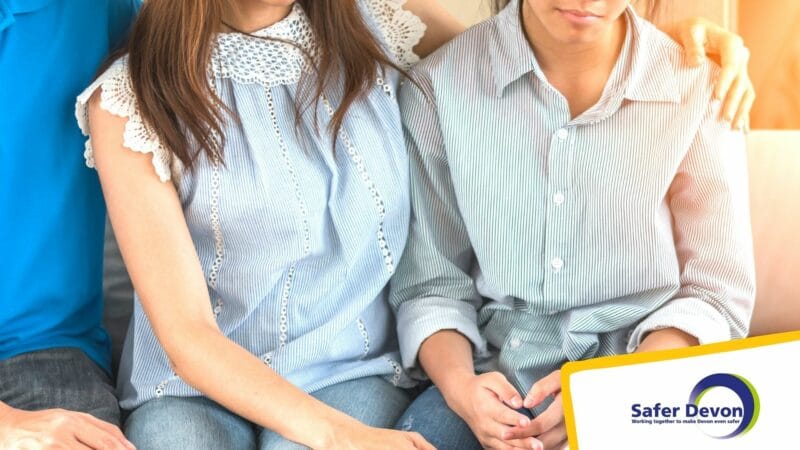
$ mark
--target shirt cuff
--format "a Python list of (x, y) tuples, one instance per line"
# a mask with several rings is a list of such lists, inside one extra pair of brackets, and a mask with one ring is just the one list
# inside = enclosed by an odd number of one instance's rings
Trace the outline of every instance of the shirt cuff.
[(716, 342), (727, 341), (733, 338), (730, 325), (723, 315), (706, 302), (697, 298), (678, 298), (668, 302), (648, 316), (634, 328), (628, 341), (627, 352), (634, 352), (639, 346), (646, 335), (650, 332), (667, 328), (676, 328), (697, 338), (701, 345)]
[(420, 379), (426, 378), (417, 361), (420, 348), (423, 342), (432, 335), (443, 330), (454, 330), (465, 336), (474, 345), (474, 355), (483, 355), (487, 354), (486, 343), (480, 333), (477, 323), (477, 313), (473, 305), (465, 301), (457, 300), (441, 297), (428, 297), (403, 302), (396, 313), (401, 357), (404, 368), (413, 376)]

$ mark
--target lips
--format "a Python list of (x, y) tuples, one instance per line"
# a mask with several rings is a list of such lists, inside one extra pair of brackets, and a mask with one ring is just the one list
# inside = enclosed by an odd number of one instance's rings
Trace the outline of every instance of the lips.
[(603, 16), (593, 13), (589, 11), (576, 10), (572, 9), (558, 9), (559, 12), (580, 18), (599, 18)]
[(570, 9), (555, 9), (566, 21), (574, 26), (583, 27), (595, 25), (602, 19), (602, 16), (589, 11)]

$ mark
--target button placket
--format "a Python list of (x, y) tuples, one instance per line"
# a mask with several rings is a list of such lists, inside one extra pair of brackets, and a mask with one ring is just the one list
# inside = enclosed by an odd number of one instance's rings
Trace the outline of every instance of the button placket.
[[(551, 274), (557, 274), (561, 272), (565, 264), (562, 253), (562, 240), (559, 235), (565, 230), (566, 211), (562, 207), (566, 201), (565, 191), (569, 183), (572, 146), (570, 137), (573, 131), (566, 127), (561, 127), (556, 130), (552, 136), (549, 157), (549, 182), (550, 202), (548, 202), (545, 229), (546, 240), (545, 245), (545, 254), (549, 265), (548, 269)], [(546, 278), (545, 290), (549, 290)]]

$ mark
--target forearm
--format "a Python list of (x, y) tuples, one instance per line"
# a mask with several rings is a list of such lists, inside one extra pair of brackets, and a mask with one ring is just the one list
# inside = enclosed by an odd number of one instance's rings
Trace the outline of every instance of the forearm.
[(699, 343), (697, 338), (676, 328), (666, 328), (649, 332), (637, 349), (635, 353), (672, 349), (684, 348), (698, 345)]
[(15, 409), (0, 400), (0, 423), (2, 423), (7, 415), (13, 412), (14, 410)]
[(335, 433), (339, 426), (353, 419), (315, 399), (290, 383), (250, 353), (214, 329), (194, 329), (188, 332), (176, 330), (175, 335), (187, 337), (182, 344), (174, 345), (167, 352), (177, 374), (186, 382), (231, 411), (290, 440), (312, 448), (327, 448), (335, 439)]
[(461, 396), (465, 382), (475, 376), (471, 344), (469, 340), (457, 331), (451, 330), (444, 330), (431, 335), (422, 345), (419, 352), (419, 363), (429, 377), (441, 391), (443, 396), (452, 407), (452, 402)]
[(405, 9), (417, 15), (426, 26), (426, 31), (424, 36), (418, 45), (414, 48), (415, 52), (421, 57), (425, 57), (464, 31), (465, 27), (436, 1), (426, 0), (408, 0), (404, 6)]

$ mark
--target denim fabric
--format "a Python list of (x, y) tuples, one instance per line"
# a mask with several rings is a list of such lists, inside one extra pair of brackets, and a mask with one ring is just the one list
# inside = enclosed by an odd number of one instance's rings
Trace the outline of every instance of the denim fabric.
[(59, 408), (74, 411), (84, 412), (115, 425), (119, 425), (119, 406), (110, 379), (103, 370), (80, 350), (71, 348), (58, 348), (23, 354), (0, 362), (0, 400), (15, 408), (30, 411)]
[[(416, 398), (396, 424), (396, 430), (419, 432), (429, 442), (439, 450), (480, 450), (482, 447), (465, 421), (449, 408), (439, 389), (434, 384)], [(523, 409), (518, 411), (530, 418), (534, 417), (529, 410)]]
[[(275, 433), (253, 424), (205, 397), (173, 397), (165, 396), (147, 402), (132, 412), (125, 425), (125, 434), (138, 450), (203, 449), (250, 450), (287, 450), (302, 449), (306, 447), (286, 440)], [(351, 416), (371, 426), (389, 428), (393, 426), (410, 402), (408, 393), (380, 377), (375, 376), (339, 383), (310, 394), (330, 406)]]

